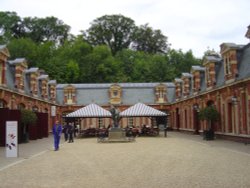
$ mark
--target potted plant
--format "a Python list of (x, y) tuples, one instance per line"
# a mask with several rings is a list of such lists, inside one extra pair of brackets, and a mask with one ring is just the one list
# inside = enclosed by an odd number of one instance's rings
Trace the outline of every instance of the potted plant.
[(199, 115), (199, 119), (202, 120), (206, 120), (208, 123), (208, 130), (204, 130), (204, 139), (207, 140), (214, 140), (214, 130), (212, 128), (212, 123), (218, 121), (220, 115), (216, 108), (212, 105), (210, 106), (208, 106), (200, 110)]
[(28, 125), (32, 125), (32, 124), (36, 123), (37, 119), (37, 115), (33, 111), (25, 109), (22, 109), (21, 112), (21, 122), (23, 126), (23, 140), (24, 142), (28, 142), (29, 140), (29, 135), (27, 129), (28, 131)]

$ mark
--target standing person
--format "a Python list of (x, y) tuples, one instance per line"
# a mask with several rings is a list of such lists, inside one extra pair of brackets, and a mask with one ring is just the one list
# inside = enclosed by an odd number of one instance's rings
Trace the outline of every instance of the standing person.
[(65, 124), (63, 127), (62, 133), (63, 131), (64, 135), (65, 143), (68, 139), (68, 124)]
[(74, 142), (73, 137), (74, 132), (74, 128), (72, 124), (73, 123), (69, 123), (68, 129), (69, 139), (68, 143), (73, 142)]
[(57, 120), (54, 125), (52, 130), (54, 137), (54, 145), (55, 151), (58, 151), (59, 150), (60, 138), (62, 131), (62, 126), (60, 125), (58, 120)]

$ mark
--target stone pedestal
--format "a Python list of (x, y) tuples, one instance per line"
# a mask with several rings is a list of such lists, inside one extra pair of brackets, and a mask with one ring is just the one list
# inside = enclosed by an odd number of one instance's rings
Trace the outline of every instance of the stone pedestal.
[(127, 142), (131, 142), (135, 141), (135, 138), (133, 137), (126, 137), (126, 131), (121, 128), (114, 127), (109, 130), (109, 134), (107, 139), (98, 139), (98, 142), (103, 143), (114, 143)]
[(109, 131), (109, 138), (108, 136), (109, 141), (122, 141), (126, 140), (126, 135), (124, 130), (120, 128), (111, 128)]

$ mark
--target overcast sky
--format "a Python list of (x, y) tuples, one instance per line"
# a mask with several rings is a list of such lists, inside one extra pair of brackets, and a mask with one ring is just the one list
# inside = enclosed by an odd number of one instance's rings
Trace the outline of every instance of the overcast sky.
[(104, 15), (121, 14), (134, 20), (137, 26), (148, 23), (154, 29), (160, 29), (164, 35), (168, 37), (168, 41), (173, 49), (181, 49), (185, 52), (190, 49), (196, 57), (201, 57), (208, 48), (219, 51), (219, 45), (224, 42), (233, 42), (237, 44), (246, 44), (250, 41), (244, 36), (250, 23), (250, 0), (159, 0), (0, 0), (0, 11), (14, 11), (21, 17), (38, 17), (43, 18), (49, 16), (55, 16), (71, 27), (71, 33), (78, 34), (80, 30), (85, 30), (89, 28), (91, 22), (95, 19)]

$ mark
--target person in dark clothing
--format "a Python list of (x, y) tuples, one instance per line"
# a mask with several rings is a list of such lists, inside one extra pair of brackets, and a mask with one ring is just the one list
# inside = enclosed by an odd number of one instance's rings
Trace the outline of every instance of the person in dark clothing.
[(74, 142), (73, 137), (74, 132), (74, 128), (72, 124), (73, 123), (69, 123), (68, 129), (69, 139), (68, 143)]
[(63, 127), (62, 133), (63, 132), (64, 133), (64, 137), (65, 141), (68, 141), (68, 124), (65, 124)]

